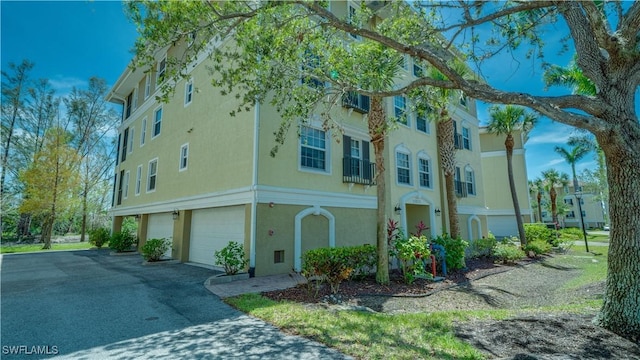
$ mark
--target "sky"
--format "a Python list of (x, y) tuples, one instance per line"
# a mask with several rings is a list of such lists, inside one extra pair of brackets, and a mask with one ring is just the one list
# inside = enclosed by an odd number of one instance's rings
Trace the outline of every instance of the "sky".
[[(85, 88), (91, 76), (103, 77), (109, 85), (114, 84), (125, 69), (133, 55), (131, 51), (137, 34), (134, 26), (125, 16), (122, 3), (118, 1), (13, 1), (0, 0), (1, 28), (0, 55), (2, 70), (6, 71), (10, 62), (18, 64), (24, 59), (29, 59), (36, 64), (30, 75), (34, 78), (48, 78), (59, 96), (67, 95), (73, 87)], [(542, 118), (531, 132), (525, 146), (528, 178), (533, 179), (540, 176), (542, 171), (552, 168), (571, 174), (570, 168), (554, 150), (555, 146), (566, 146), (566, 140), (576, 132), (571, 127)], [(482, 71), (489, 79), (491, 84), (497, 84), (502, 90), (513, 90), (543, 94), (539, 64), (534, 64), (520, 57), (506, 54), (495, 59)], [(559, 65), (566, 65), (571, 58), (571, 54), (558, 55), (553, 46), (559, 43), (551, 34), (547, 42), (552, 47), (546, 54)], [(595, 155), (589, 155), (577, 165), (578, 174), (585, 168), (595, 169)], [(483, 125), (488, 119), (488, 105), (480, 104), (478, 108), (478, 117)], [(566, 93), (567, 89), (551, 89), (546, 95)]]

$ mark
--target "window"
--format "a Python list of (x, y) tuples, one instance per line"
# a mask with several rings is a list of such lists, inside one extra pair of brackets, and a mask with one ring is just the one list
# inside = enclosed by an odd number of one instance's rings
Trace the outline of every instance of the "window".
[(179, 170), (182, 171), (187, 169), (188, 161), (189, 144), (183, 144), (180, 150), (180, 155)]
[(145, 79), (145, 84), (144, 97), (145, 101), (150, 95), (151, 87), (151, 78), (148, 74)]
[(157, 183), (157, 172), (158, 160), (154, 159), (149, 162), (148, 170), (147, 187), (147, 192), (150, 192), (155, 191)]
[(461, 106), (466, 107), (467, 105), (467, 99), (466, 95), (462, 94), (461, 95), (459, 101), (460, 105), (463, 105)]
[(472, 150), (471, 149), (470, 130), (470, 129), (466, 127), (462, 127), (462, 144), (464, 149)]
[(569, 218), (575, 218), (575, 214), (573, 210), (569, 211), (568, 210), (566, 217)]
[(564, 202), (565, 204), (573, 206), (573, 199), (567, 198), (569, 199), (564, 199)]
[(416, 127), (418, 131), (428, 134), (430, 133), (430, 125), (425, 115), (420, 115), (416, 112)]
[(138, 91), (137, 87), (136, 87), (133, 92), (133, 101), (132, 110), (135, 111), (137, 109), (138, 105)]
[(320, 59), (318, 55), (311, 53), (311, 51), (306, 51), (305, 54), (304, 62), (301, 68), (302, 72), (301, 83), (315, 89), (321, 89), (325, 87), (324, 82), (320, 80), (314, 75), (317, 69), (320, 65)]
[[(120, 156), (121, 140), (122, 134), (118, 133), (117, 147), (115, 157), (115, 165), (118, 165)], [(114, 188), (115, 190), (115, 185)]]
[(408, 126), (408, 118), (406, 115), (406, 98), (403, 96), (394, 96), (394, 116), (396, 117), (397, 121), (403, 124)]
[(476, 195), (475, 186), (475, 178), (473, 169), (471, 167), (467, 166), (466, 168), (465, 166), (465, 177), (467, 192), (467, 194), (472, 195)]
[(411, 185), (410, 165), (409, 154), (401, 152), (396, 152), (396, 157), (397, 179), (398, 184), (404, 184)]
[(454, 178), (454, 184), (456, 196), (461, 197), (466, 197), (467, 195), (468, 188), (466, 184), (466, 183), (461, 180), (461, 170), (459, 167), (455, 167)]
[(581, 212), (581, 216), (584, 217), (586, 217), (586, 210), (582, 210)]
[(413, 64), (413, 73), (415, 77), (421, 77), (425, 76), (425, 70), (423, 66), (419, 61), (414, 59)]
[(419, 183), (421, 187), (430, 188), (432, 187), (431, 182), (430, 159), (425, 155), (421, 155), (418, 159)]
[(129, 128), (128, 128), (124, 130), (123, 137), (122, 145), (121, 162), (123, 162), (126, 160), (127, 150), (127, 146), (129, 142)]
[(121, 170), (118, 178), (119, 178), (118, 188), (117, 197), (117, 205), (121, 205), (122, 201), (123, 190), (124, 182), (123, 184), (124, 174), (124, 170)]
[(162, 107), (161, 107), (157, 109), (156, 108), (154, 115), (154, 119), (152, 133), (152, 138), (156, 137), (160, 134), (161, 130), (162, 116)]
[(375, 170), (374, 164), (370, 163), (369, 154), (369, 142), (362, 140), (354, 139), (347, 135), (343, 135), (343, 183), (354, 183), (368, 185), (373, 185), (373, 177)]
[(285, 261), (284, 254), (284, 250), (277, 250), (275, 251), (274, 252), (274, 263), (284, 263)]
[(124, 176), (124, 184), (123, 195), (124, 199), (127, 199), (128, 197), (129, 185), (130, 173), (131, 172), (127, 171)]
[(156, 84), (159, 84), (163, 82), (165, 78), (166, 72), (166, 56), (158, 63), (157, 72)]
[(324, 131), (306, 126), (301, 126), (300, 143), (300, 166), (303, 168), (327, 171), (327, 163), (326, 134)]
[(403, 69), (407, 71), (409, 70), (409, 63), (408, 56), (405, 54), (401, 54), (402, 58), (401, 65), (402, 69)]
[(142, 121), (141, 130), (140, 141), (140, 145), (141, 147), (145, 144), (146, 136), (147, 121), (147, 117), (144, 117)]
[[(356, 20), (357, 13), (357, 9), (352, 4), (348, 4), (348, 23), (356, 27), (358, 27), (357, 18)], [(350, 33), (349, 35), (353, 38), (359, 40), (360, 36), (359, 35)]]
[(133, 98), (133, 92), (132, 92), (127, 96), (126, 100), (125, 115), (125, 119), (129, 118), (131, 114), (132, 110)]
[(193, 80), (189, 80), (185, 85), (185, 96), (184, 105), (186, 106), (190, 104), (192, 100), (193, 94)]
[(140, 165), (137, 167), (136, 176), (135, 195), (139, 195), (141, 190), (141, 181), (142, 169), (142, 165)]
[(128, 153), (132, 153), (133, 152), (133, 148), (134, 138), (135, 128), (131, 128), (129, 134), (128, 145)]

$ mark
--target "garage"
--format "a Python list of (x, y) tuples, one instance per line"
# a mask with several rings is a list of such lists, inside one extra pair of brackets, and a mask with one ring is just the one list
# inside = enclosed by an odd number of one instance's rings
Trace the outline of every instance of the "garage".
[(515, 216), (511, 215), (501, 215), (499, 216), (488, 216), (487, 218), (489, 231), (498, 238), (513, 236), (518, 236), (518, 232), (516, 220)]
[(189, 261), (215, 266), (214, 252), (221, 249), (227, 245), (229, 241), (234, 241), (244, 245), (245, 209), (244, 205), (234, 206), (194, 210), (192, 210), (191, 233), (189, 249)]
[[(163, 213), (159, 214), (150, 214), (149, 216), (147, 228), (147, 239), (160, 238), (173, 239), (173, 231), (174, 221), (171, 213)], [(165, 258), (172, 258), (172, 249), (170, 248), (164, 255)]]

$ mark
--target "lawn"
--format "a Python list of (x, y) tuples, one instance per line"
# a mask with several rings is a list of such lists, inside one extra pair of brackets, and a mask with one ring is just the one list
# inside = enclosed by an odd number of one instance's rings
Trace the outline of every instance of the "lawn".
[[(0, 253), (22, 253), (29, 252), (50, 251), (48, 250), (42, 250), (43, 244), (32, 244), (24, 245), (26, 244), (16, 245), (4, 245), (4, 244), (0, 246)], [(52, 244), (51, 250), (80, 250), (89, 249), (94, 246), (87, 242), (75, 242), (71, 243)]]
[[(400, 359), (483, 359), (484, 355), (477, 349), (454, 336), (454, 323), (465, 322), (475, 319), (502, 319), (517, 315), (513, 310), (492, 310), (446, 311), (431, 313), (413, 313), (389, 314), (359, 311), (337, 311), (315, 306), (311, 307), (291, 302), (276, 302), (256, 294), (249, 294), (225, 300), (231, 305), (242, 311), (271, 323), (288, 333), (297, 334), (318, 341), (359, 359), (377, 359), (381, 358)], [(601, 282), (606, 277), (606, 249), (597, 248), (602, 255), (587, 254), (576, 249), (544, 260), (553, 268), (581, 269), (580, 274), (565, 285), (566, 291), (572, 291), (588, 284)], [(560, 312), (579, 313), (594, 313), (603, 303), (599, 298), (540, 308), (522, 309), (517, 313), (556, 313)]]

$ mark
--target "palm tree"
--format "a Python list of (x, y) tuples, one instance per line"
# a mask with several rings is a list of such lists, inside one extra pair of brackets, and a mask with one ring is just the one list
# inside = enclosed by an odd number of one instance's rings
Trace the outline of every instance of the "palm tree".
[(574, 191), (578, 191), (578, 183), (575, 166), (578, 161), (579, 161), (587, 154), (591, 151), (591, 149), (580, 144), (574, 146), (569, 150), (565, 149), (564, 147), (556, 146), (555, 151), (560, 154), (571, 167), (572, 171)]
[(558, 224), (558, 216), (556, 198), (557, 200), (557, 192), (555, 189), (556, 186), (563, 186), (567, 185), (569, 181), (568, 176), (565, 172), (561, 174), (555, 169), (551, 169), (542, 172), (545, 184), (545, 190), (549, 193), (551, 204), (552, 219), (555, 224)]
[(537, 118), (533, 114), (525, 112), (524, 108), (512, 105), (502, 106), (492, 106), (490, 110), (490, 121), (487, 127), (488, 132), (498, 135), (505, 135), (505, 144), (507, 163), (507, 170), (511, 195), (513, 203), (521, 246), (526, 246), (526, 240), (523, 222), (517, 194), (513, 171), (512, 161), (514, 144), (513, 131), (520, 129), (525, 132), (529, 130), (534, 125)]
[(537, 222), (543, 222), (542, 217), (542, 198), (544, 190), (544, 182), (541, 178), (537, 178), (532, 181), (530, 179), (529, 183), (530, 193), (535, 196), (537, 204)]
[(568, 86), (573, 88), (573, 94), (582, 95), (595, 95), (597, 90), (592, 81), (584, 75), (582, 71), (577, 65), (575, 55), (574, 58), (567, 67), (563, 67), (555, 65), (551, 66), (544, 73), (543, 77), (546, 87), (555, 86)]

